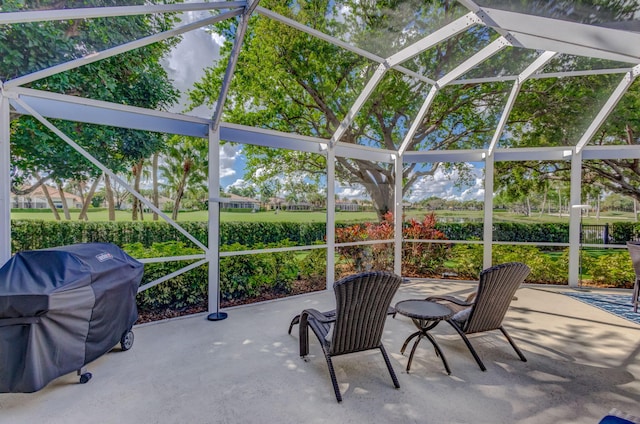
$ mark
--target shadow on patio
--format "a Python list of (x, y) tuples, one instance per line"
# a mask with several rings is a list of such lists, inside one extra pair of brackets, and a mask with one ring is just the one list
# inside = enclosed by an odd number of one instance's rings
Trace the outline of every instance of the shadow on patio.
[[(479, 335), (470, 339), (489, 369), (482, 373), (457, 334), (444, 323), (432, 330), (449, 361), (453, 373), (448, 376), (429, 343), (420, 343), (409, 374), (405, 371), (408, 355), (398, 353), (405, 338), (415, 329), (407, 317), (388, 318), (383, 339), (402, 388), (395, 390), (379, 352), (349, 355), (333, 359), (344, 402), (336, 403), (322, 351), (313, 335), (308, 363), (298, 357), (298, 336), (286, 334), (290, 318), (304, 308), (330, 309), (333, 304), (333, 293), (326, 292), (229, 309), (229, 319), (215, 323), (207, 321), (204, 314), (134, 327), (136, 339), (132, 351), (120, 352), (117, 348), (88, 366), (94, 377), (87, 385), (78, 385), (75, 373), (61, 377), (36, 394), (0, 394), (0, 423), (71, 423), (91, 421), (102, 423), (391, 423), (595, 423), (613, 407), (638, 415), (640, 411), (640, 326), (561, 294), (562, 289), (521, 287), (504, 323), (529, 361), (522, 363), (499, 332)], [(473, 285), (464, 282), (414, 281), (402, 285), (394, 301), (453, 291), (469, 293)]]

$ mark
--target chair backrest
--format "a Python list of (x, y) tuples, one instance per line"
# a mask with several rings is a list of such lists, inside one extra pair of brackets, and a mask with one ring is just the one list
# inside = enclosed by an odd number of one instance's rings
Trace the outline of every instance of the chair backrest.
[(463, 327), (463, 331), (468, 334), (499, 329), (515, 293), (530, 272), (529, 267), (523, 263), (511, 262), (487, 268), (481, 272), (476, 298), (468, 319)]
[(636, 279), (640, 279), (640, 242), (627, 242), (627, 247), (631, 258), (635, 273)]
[(368, 272), (348, 276), (334, 283), (334, 289), (336, 300), (336, 320), (334, 325), (329, 354), (335, 355), (371, 349), (379, 346), (390, 303), (402, 281), (401, 277), (389, 272)]

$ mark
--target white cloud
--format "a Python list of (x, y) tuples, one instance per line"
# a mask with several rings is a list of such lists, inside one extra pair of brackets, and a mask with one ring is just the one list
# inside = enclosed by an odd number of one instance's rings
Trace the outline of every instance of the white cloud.
[[(224, 41), (223, 37), (217, 34), (211, 34), (201, 27), (183, 34), (181, 42), (175, 46), (164, 61), (163, 65), (174, 85), (181, 93), (179, 103), (172, 108), (170, 112), (182, 113), (188, 103), (186, 92), (193, 87), (194, 83), (200, 80), (204, 74), (204, 69), (213, 65), (219, 58), (220, 47)], [(181, 15), (182, 25), (210, 16), (209, 12), (205, 11), (186, 12)], [(205, 106), (200, 106), (187, 114), (205, 118), (211, 118), (214, 110)]]
[(364, 188), (360, 186), (337, 186), (336, 189), (336, 195), (341, 198), (345, 198), (353, 200), (354, 199), (366, 199), (370, 197)]
[(226, 143), (220, 146), (220, 177), (222, 178), (232, 176), (236, 174), (236, 170), (234, 168), (236, 164), (236, 159), (238, 155), (240, 155), (241, 151), (240, 147), (233, 145), (229, 143)]
[(459, 189), (454, 186), (455, 181), (459, 178), (458, 172), (454, 170), (449, 173), (445, 173), (440, 167), (433, 176), (428, 176), (416, 181), (407, 197), (412, 202), (422, 200), (433, 196), (448, 200), (482, 200), (484, 196), (482, 170), (476, 168), (473, 171), (476, 176), (473, 186)]

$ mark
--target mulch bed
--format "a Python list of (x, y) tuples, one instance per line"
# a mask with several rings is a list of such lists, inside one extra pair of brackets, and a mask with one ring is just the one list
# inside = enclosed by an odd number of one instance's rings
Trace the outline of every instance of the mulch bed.
[[(324, 290), (326, 287), (326, 279), (314, 279), (312, 280), (295, 280), (290, 291), (270, 291), (262, 293), (257, 297), (242, 299), (225, 300), (221, 301), (221, 308), (254, 303), (301, 294)], [(199, 303), (180, 308), (173, 308), (169, 307), (165, 308), (144, 310), (140, 308), (138, 319), (135, 324), (140, 324), (150, 322), (207, 312), (208, 308), (207, 300)]]

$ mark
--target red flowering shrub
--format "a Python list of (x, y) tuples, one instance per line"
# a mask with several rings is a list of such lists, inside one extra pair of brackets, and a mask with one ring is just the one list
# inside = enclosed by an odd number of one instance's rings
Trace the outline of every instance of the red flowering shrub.
[[(448, 246), (441, 243), (426, 243), (404, 242), (402, 252), (402, 259), (403, 275), (413, 275), (420, 276), (433, 275), (439, 272), (448, 253)], [(389, 242), (376, 244), (345, 246), (337, 248), (341, 261), (349, 267), (349, 271), (360, 272), (368, 270), (393, 270), (393, 245)], [(351, 226), (336, 229), (336, 243), (355, 243), (367, 240), (392, 240), (394, 236), (394, 230), (393, 213), (387, 212), (380, 223), (355, 224)], [(421, 240), (446, 240), (444, 233), (435, 229), (436, 219), (435, 214), (431, 213), (421, 221), (412, 219), (403, 225), (403, 238)]]
[[(431, 243), (403, 242), (402, 255), (402, 261), (403, 275), (414, 276), (431, 276), (442, 273), (443, 263), (447, 258), (449, 251), (448, 245), (444, 243)], [(421, 222), (411, 218), (403, 227), (403, 239), (408, 240), (447, 240), (445, 234), (435, 228), (437, 220), (435, 214), (432, 213), (425, 216)]]

